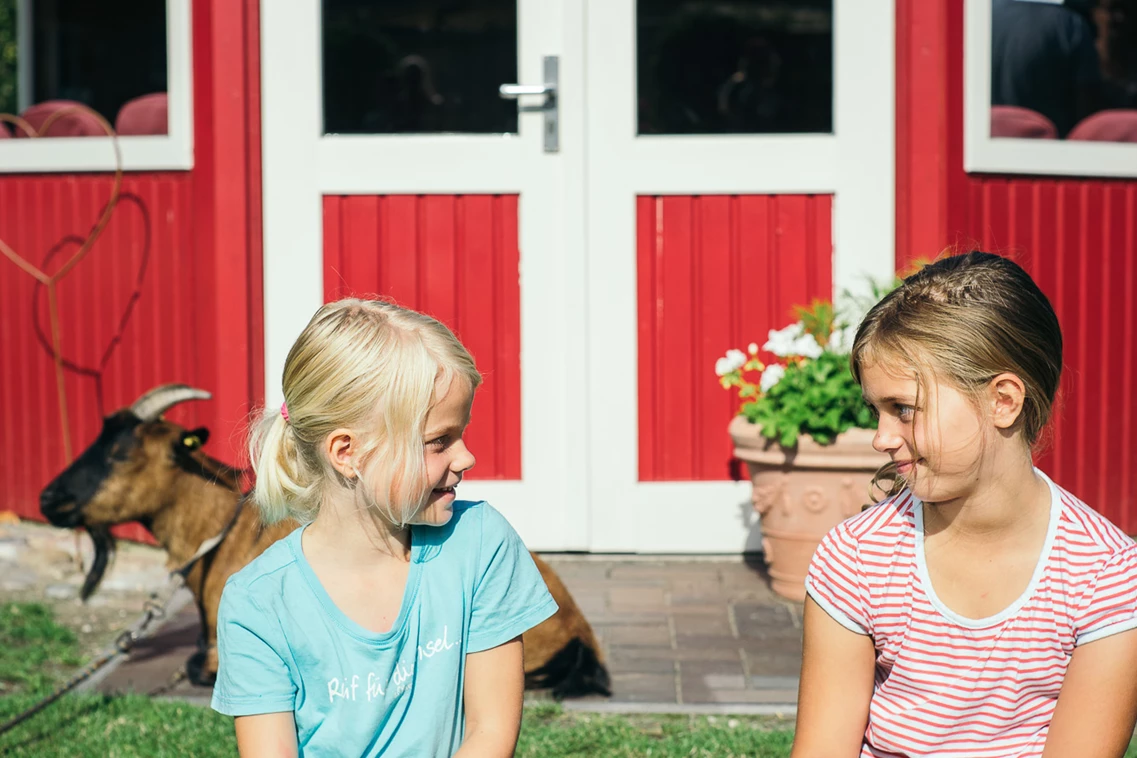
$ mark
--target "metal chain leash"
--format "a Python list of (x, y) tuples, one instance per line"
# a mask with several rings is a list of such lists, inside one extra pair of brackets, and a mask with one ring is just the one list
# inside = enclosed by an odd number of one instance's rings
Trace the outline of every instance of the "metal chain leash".
[(169, 606), (178, 590), (185, 585), (184, 573), (176, 571), (171, 574), (170, 580), (164, 588), (153, 591), (144, 604), (144, 610), (135, 623), (120, 632), (111, 645), (93, 660), (84, 666), (50, 694), (20, 714), (0, 725), (0, 736), (38, 713), (118, 658), (127, 655), (139, 639), (146, 637), (153, 623), (166, 617)]
[[(120, 632), (112, 645), (47, 696), (28, 709), (0, 726), (0, 736), (38, 713), (118, 658), (127, 655), (138, 640), (146, 637), (153, 623), (166, 617), (171, 603), (178, 590), (185, 586), (187, 576), (196, 563), (217, 549), (236, 523), (245, 502), (243, 497), (221, 532), (203, 542), (193, 556), (179, 568), (171, 572), (169, 581), (164, 588), (152, 592), (144, 604), (144, 610), (135, 623)], [(184, 670), (176, 671), (166, 686), (175, 686), (185, 675)]]

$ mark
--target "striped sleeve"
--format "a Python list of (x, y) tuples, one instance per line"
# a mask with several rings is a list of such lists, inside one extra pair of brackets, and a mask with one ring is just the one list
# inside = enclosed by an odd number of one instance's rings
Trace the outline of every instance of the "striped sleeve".
[(809, 596), (835, 620), (849, 630), (862, 635), (871, 635), (871, 621), (868, 614), (867, 588), (856, 539), (850, 532), (846, 523), (841, 523), (830, 531), (822, 541), (813, 556), (806, 579), (806, 589)]
[(1112, 556), (1099, 571), (1087, 593), (1075, 619), (1076, 645), (1080, 645), (1115, 634), (1137, 628), (1137, 545), (1131, 545)]

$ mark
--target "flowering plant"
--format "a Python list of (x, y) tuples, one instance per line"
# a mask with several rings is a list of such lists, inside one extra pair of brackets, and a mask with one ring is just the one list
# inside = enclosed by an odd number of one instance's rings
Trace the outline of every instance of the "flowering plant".
[(807, 434), (820, 444), (827, 444), (849, 428), (875, 429), (876, 423), (850, 370), (849, 355), (856, 329), (837, 317), (831, 302), (815, 300), (810, 308), (797, 308), (798, 321), (780, 330), (771, 330), (761, 350), (771, 354), (777, 359), (767, 364), (760, 359), (758, 343), (751, 343), (746, 353), (734, 348), (716, 362), (715, 370), (724, 389), (736, 388), (741, 402), (739, 413), (752, 423), (759, 425), (761, 435), (791, 448), (802, 434)]

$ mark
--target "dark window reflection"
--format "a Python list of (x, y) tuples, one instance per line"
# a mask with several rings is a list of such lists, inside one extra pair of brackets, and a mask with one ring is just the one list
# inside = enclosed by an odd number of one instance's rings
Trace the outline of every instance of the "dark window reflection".
[(833, 73), (832, 68), (832, 0), (734, 0), (720, 3), (703, 0), (637, 0), (638, 130), (640, 134), (787, 133), (832, 132)]
[[(10, 0), (0, 0), (0, 112), (15, 113), (21, 102), (27, 103), (23, 113), (37, 128), (57, 110), (66, 110), (66, 118), (54, 120), (46, 136), (100, 136), (106, 133), (95, 118), (61, 101), (77, 102), (92, 108), (115, 127), (124, 115), (128, 133), (165, 133), (167, 70), (166, 3), (155, 0), (120, 0), (110, 3), (93, 3), (88, 0), (34, 0), (22, 5)], [(31, 72), (17, 71), (19, 57), (18, 8), (31, 14)], [(20, 73), (27, 75), (30, 91), (18, 92)]]
[(1013, 0), (992, 0), (991, 137), (1137, 142), (1137, 0), (1067, 0), (1059, 4)]
[(16, 15), (16, 0), (0, 0), (0, 113), (15, 113), (17, 109), (17, 72), (16, 68), (18, 55)]
[(503, 83), (517, 82), (517, 8), (515, 0), (323, 0), (324, 133), (512, 133), (517, 131), (517, 103), (500, 99), (497, 88)]

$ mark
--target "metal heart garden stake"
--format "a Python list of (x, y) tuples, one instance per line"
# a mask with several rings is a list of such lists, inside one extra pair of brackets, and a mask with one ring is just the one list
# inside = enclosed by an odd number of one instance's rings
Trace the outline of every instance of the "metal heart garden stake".
[(47, 290), (50, 321), (52, 352), (54, 361), (65, 459), (65, 466), (70, 464), (72, 457), (67, 397), (64, 379), (60, 329), (56, 291), (56, 284), (85, 257), (108, 224), (119, 199), (123, 174), (121, 154), (117, 136), (113, 128), (102, 115), (85, 106), (76, 105), (58, 110), (50, 115), (37, 131), (26, 120), (12, 114), (0, 113), (0, 121), (10, 123), (32, 138), (40, 138), (62, 116), (75, 111), (87, 112), (96, 119), (112, 140), (116, 166), (110, 194), (102, 213), (76, 252), (53, 274), (47, 274), (18, 253), (0, 237), (0, 252), (19, 268), (43, 285)]

